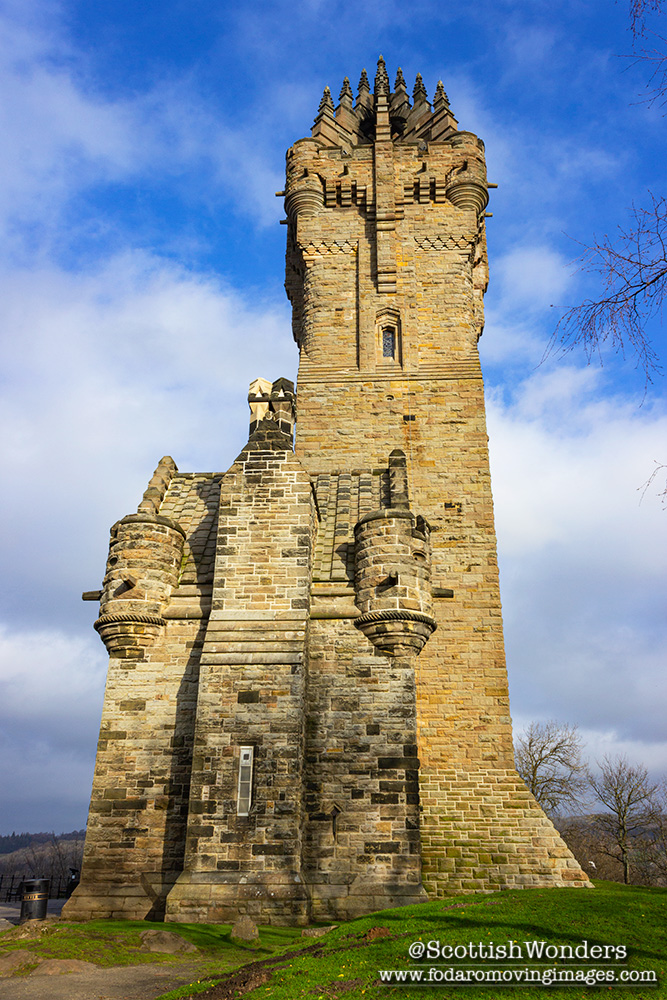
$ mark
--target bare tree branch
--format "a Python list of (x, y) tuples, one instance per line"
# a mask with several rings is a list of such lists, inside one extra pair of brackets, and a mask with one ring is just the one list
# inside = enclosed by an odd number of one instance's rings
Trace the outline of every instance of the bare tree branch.
[[(660, 369), (659, 356), (647, 333), (648, 322), (657, 317), (661, 320), (667, 288), (667, 202), (664, 196), (656, 197), (650, 193), (650, 205), (645, 208), (632, 207), (632, 219), (626, 228), (620, 226), (613, 238), (606, 234), (589, 246), (584, 245), (578, 261), (581, 270), (599, 275), (602, 280), (601, 294), (570, 309), (560, 319), (545, 353), (545, 357), (558, 349), (566, 353), (580, 347), (589, 361), (596, 355), (602, 364), (602, 348), (606, 347), (635, 359), (638, 368), (644, 372), (646, 386)], [(635, 63), (646, 62), (650, 67), (647, 102), (667, 106), (667, 39), (648, 27), (651, 15), (661, 17), (665, 12), (667, 0), (629, 0), (629, 19), (635, 53), (626, 57)], [(649, 37), (653, 40), (649, 48), (642, 44)]]
[[(667, 472), (667, 465), (658, 462), (654, 460), (655, 467), (645, 483), (638, 489), (642, 490), (640, 503), (659, 475), (662, 476)], [(661, 497), (663, 508), (667, 508), (667, 483), (661, 488), (657, 495)]]
[(606, 848), (606, 853), (622, 862), (624, 882), (630, 884), (632, 852), (635, 840), (642, 844), (654, 815), (653, 801), (658, 786), (649, 781), (647, 769), (641, 765), (631, 765), (625, 756), (605, 757), (598, 763), (600, 776), (590, 778), (590, 785), (597, 798), (609, 811), (599, 815), (598, 820), (614, 845)]
[(581, 346), (589, 361), (596, 354), (602, 362), (602, 346), (608, 344), (614, 351), (633, 356), (649, 383), (653, 374), (660, 371), (659, 357), (646, 333), (646, 326), (653, 317), (662, 316), (667, 290), (667, 198), (650, 195), (651, 207), (632, 209), (633, 224), (625, 230), (619, 226), (615, 241), (606, 234), (599, 243), (586, 248), (579, 259), (580, 269), (601, 276), (603, 293), (597, 301), (589, 299), (567, 311), (558, 324), (547, 349), (547, 354), (557, 349), (567, 352)]
[(646, 28), (646, 15), (652, 13), (659, 14), (663, 12), (663, 0), (630, 0), (629, 7), (630, 27), (635, 39), (645, 34)]
[(650, 94), (645, 103), (649, 105), (657, 103), (664, 107), (667, 102), (667, 40), (661, 35), (647, 29), (647, 17), (652, 14), (661, 16), (664, 12), (664, 0), (630, 0), (629, 17), (634, 46), (641, 39), (651, 37), (656, 44), (650, 48), (643, 47), (632, 56), (626, 57), (632, 59), (634, 63), (648, 63), (652, 70), (646, 87)]
[(656, 104), (661, 107), (667, 106), (667, 39), (656, 33), (651, 33), (652, 37), (657, 44), (650, 48), (644, 47), (632, 56), (626, 57), (632, 60), (633, 64), (646, 63), (650, 66), (650, 73), (646, 87), (647, 95), (644, 100), (638, 102), (650, 107)]
[(524, 734), (518, 736), (515, 742), (515, 760), (517, 770), (528, 788), (546, 811), (552, 814), (560, 813), (565, 809), (575, 809), (579, 807), (581, 794), (587, 786), (587, 770), (582, 758), (583, 744), (576, 726), (561, 724), (554, 721), (549, 721), (543, 724), (532, 722)]

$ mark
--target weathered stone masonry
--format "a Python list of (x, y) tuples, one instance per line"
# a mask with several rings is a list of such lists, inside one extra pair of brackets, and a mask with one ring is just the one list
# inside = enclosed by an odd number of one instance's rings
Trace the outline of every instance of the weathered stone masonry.
[(97, 629), (111, 653), (81, 885), (66, 907), (68, 916), (161, 917), (173, 920), (231, 920), (238, 912), (281, 924), (350, 917), (374, 909), (464, 891), (535, 885), (585, 885), (586, 877), (514, 771), (481, 372), (477, 350), (487, 277), (484, 211), (488, 200), (483, 143), (459, 129), (441, 83), (431, 106), (419, 75), (410, 102), (400, 69), (392, 91), (381, 59), (372, 92), (364, 71), (356, 100), (346, 79), (336, 109), (327, 87), (311, 135), (288, 150), (285, 196), (287, 220), (286, 284), (299, 352), (298, 423), (292, 383), (258, 379), (250, 386), (250, 438), (227, 474), (180, 474), (170, 458), (162, 459), (135, 514), (114, 525)]

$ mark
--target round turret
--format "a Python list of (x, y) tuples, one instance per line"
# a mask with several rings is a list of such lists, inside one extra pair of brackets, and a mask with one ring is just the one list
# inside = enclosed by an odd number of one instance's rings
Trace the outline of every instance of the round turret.
[(464, 150), (467, 155), (461, 166), (454, 169), (448, 178), (446, 186), (446, 197), (458, 208), (465, 211), (474, 211), (478, 217), (486, 207), (489, 199), (487, 185), (483, 143), (472, 132), (457, 132), (449, 142), (455, 148)]
[(354, 623), (378, 649), (392, 655), (418, 654), (436, 626), (431, 610), (430, 573), (430, 529), (424, 518), (416, 518), (408, 509), (386, 508), (368, 513), (355, 527), (355, 576), (356, 602), (362, 614)]
[(176, 522), (157, 514), (144, 512), (126, 516), (112, 528), (109, 555), (100, 606), (100, 617), (94, 624), (108, 649), (116, 655), (123, 655), (120, 650), (130, 650), (149, 645), (165, 623), (160, 614), (169, 600), (172, 590), (177, 584), (183, 554), (184, 532)]

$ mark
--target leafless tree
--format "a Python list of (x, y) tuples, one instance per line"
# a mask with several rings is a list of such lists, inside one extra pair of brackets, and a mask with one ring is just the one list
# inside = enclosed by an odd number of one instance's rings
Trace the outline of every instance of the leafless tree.
[(651, 196), (650, 208), (632, 208), (632, 223), (626, 228), (619, 227), (614, 239), (606, 235), (598, 242), (585, 248), (580, 258), (580, 265), (583, 270), (598, 273), (602, 281), (603, 294), (596, 300), (589, 299), (567, 311), (558, 324), (551, 344), (567, 352), (581, 346), (590, 361), (596, 354), (601, 357), (603, 346), (609, 346), (614, 350), (634, 357), (648, 382), (660, 366), (659, 357), (646, 332), (647, 325), (654, 316), (661, 316), (667, 290), (667, 198)]
[[(649, 203), (644, 207), (632, 206), (629, 223), (619, 226), (613, 235), (606, 234), (589, 245), (582, 244), (582, 251), (578, 261), (581, 270), (599, 275), (601, 282), (601, 294), (568, 310), (559, 321), (547, 351), (560, 350), (567, 352), (581, 347), (589, 361), (596, 355), (601, 358), (603, 348), (608, 347), (634, 359), (643, 372), (647, 385), (661, 368), (659, 354), (646, 331), (650, 321), (657, 318), (660, 322), (667, 291), (667, 198), (649, 193)], [(665, 0), (629, 0), (629, 15), (634, 52), (626, 57), (637, 63), (647, 63), (650, 70), (646, 102), (667, 106), (667, 39), (649, 28), (648, 18), (665, 14)]]
[(516, 738), (514, 747), (516, 768), (528, 788), (546, 811), (552, 815), (579, 808), (581, 795), (588, 786), (587, 769), (582, 757), (583, 743), (576, 726), (558, 723), (552, 720), (545, 723), (531, 723), (527, 730)]
[(646, 843), (635, 864), (635, 868), (638, 868), (643, 880), (647, 884), (661, 886), (667, 886), (667, 780), (663, 779), (659, 784), (652, 798), (650, 822), (646, 838)]
[(631, 865), (633, 852), (645, 851), (651, 836), (650, 832), (654, 814), (654, 800), (658, 786), (650, 782), (647, 770), (643, 765), (631, 765), (625, 756), (619, 755), (614, 757), (606, 756), (598, 764), (601, 774), (590, 777), (590, 786), (597, 799), (608, 811), (600, 814), (597, 818), (601, 829), (607, 838), (602, 851), (622, 863), (624, 883), (629, 884), (631, 880)]
[(647, 86), (647, 103), (663, 106), (667, 103), (667, 40), (664, 36), (648, 27), (647, 20), (651, 15), (664, 15), (664, 0), (630, 0), (630, 23), (635, 51), (632, 57), (633, 61), (648, 63), (651, 72)]
[(80, 870), (82, 861), (83, 840), (76, 831), (71, 834), (59, 837), (54, 833), (50, 834), (48, 840), (36, 839), (27, 846), (0, 857), (0, 874), (2, 878), (3, 890), (7, 884), (17, 885), (22, 878), (50, 878), (52, 885), (52, 889), (63, 888), (67, 882), (71, 869)]
[(594, 814), (579, 816), (571, 816), (557, 822), (558, 830), (584, 871), (592, 878), (610, 881), (623, 881), (623, 871), (621, 862), (608, 854), (609, 836), (600, 829), (598, 816)]

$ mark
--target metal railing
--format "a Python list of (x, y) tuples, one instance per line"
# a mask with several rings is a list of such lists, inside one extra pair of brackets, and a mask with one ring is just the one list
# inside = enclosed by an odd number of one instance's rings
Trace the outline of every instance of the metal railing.
[[(24, 880), (31, 879), (35, 876), (25, 873), (20, 876), (16, 874), (9, 875), (0, 875), (0, 900), (7, 902), (20, 902), (22, 897), (22, 891), (21, 887)], [(67, 889), (70, 879), (66, 877), (51, 877), (49, 895), (49, 899), (63, 899), (67, 897)]]

